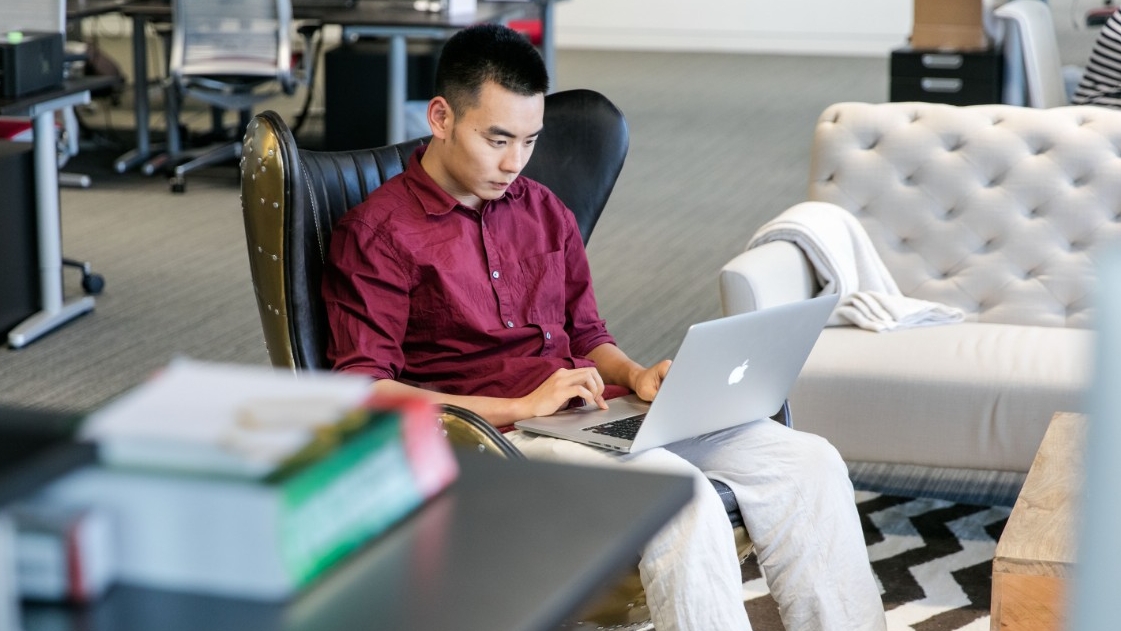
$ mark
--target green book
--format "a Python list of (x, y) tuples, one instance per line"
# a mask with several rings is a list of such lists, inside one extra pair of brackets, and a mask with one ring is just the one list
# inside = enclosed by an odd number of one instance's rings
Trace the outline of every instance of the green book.
[(47, 488), (38, 500), (68, 504), (92, 505), (108, 513), (115, 529), (116, 576), (120, 581), (143, 586), (274, 601), (290, 596), (376, 536), (384, 532), (454, 480), (458, 470), (451, 447), (440, 432), (435, 407), (415, 399), (372, 403), (373, 408), (351, 414), (317, 455), (303, 452), (303, 460), (289, 464), (262, 480), (168, 470), (96, 466), (76, 472)]

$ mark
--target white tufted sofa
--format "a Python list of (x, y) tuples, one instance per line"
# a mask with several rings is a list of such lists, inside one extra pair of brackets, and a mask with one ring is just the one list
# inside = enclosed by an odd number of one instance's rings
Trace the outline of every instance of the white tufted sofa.
[[(960, 107), (922, 103), (842, 103), (829, 107), (818, 120), (812, 153), (809, 200), (837, 203), (859, 219), (904, 295), (960, 306), (967, 314), (965, 323), (878, 334), (846, 326), (825, 329), (789, 399), (798, 428), (828, 437), (848, 460), (1023, 471), (1028, 470), (1051, 415), (1058, 410), (1079, 411), (1089, 378), (1093, 341), (1091, 299), (1095, 250), (1121, 237), (1121, 111), (1084, 106), (1041, 110), (1002, 105)], [(818, 290), (809, 262), (790, 242), (772, 242), (745, 252), (723, 267), (720, 282), (725, 314), (737, 313), (811, 296)]]

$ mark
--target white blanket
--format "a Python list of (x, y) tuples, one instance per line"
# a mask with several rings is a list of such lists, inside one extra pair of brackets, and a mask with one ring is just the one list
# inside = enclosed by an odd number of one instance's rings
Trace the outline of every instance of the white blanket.
[(826, 202), (804, 202), (788, 209), (761, 227), (749, 242), (748, 249), (776, 240), (791, 241), (804, 252), (814, 269), (823, 294), (839, 294), (841, 298), (827, 325), (853, 325), (873, 331), (883, 331), (963, 321), (964, 313), (958, 308), (903, 296), (858, 220), (841, 207)]
[(934, 302), (912, 298), (899, 294), (893, 295), (880, 292), (856, 291), (840, 301), (833, 315), (842, 321), (853, 324), (861, 328), (878, 332), (959, 322), (963, 321), (964, 315), (960, 309)]

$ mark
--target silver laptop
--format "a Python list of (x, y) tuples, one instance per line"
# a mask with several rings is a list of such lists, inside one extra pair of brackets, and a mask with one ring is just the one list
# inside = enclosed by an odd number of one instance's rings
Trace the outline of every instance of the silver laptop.
[(723, 429), (772, 415), (780, 409), (837, 301), (835, 294), (691, 325), (653, 403), (645, 403), (633, 395), (608, 401), (608, 411), (591, 404), (517, 422), (518, 429), (624, 452), (636, 452)]

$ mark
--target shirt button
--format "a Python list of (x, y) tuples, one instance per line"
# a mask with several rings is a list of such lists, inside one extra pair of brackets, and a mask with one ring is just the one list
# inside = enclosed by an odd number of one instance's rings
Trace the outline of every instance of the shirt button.
[(508, 321), (507, 320), (506, 325), (508, 328), (512, 328), (514, 327), (514, 323), (512, 321)]
[(494, 279), (498, 279), (500, 276), (500, 275), (499, 271), (495, 270), (491, 274)]
[(547, 340), (551, 340), (551, 332), (546, 332), (545, 335), (545, 339)]

